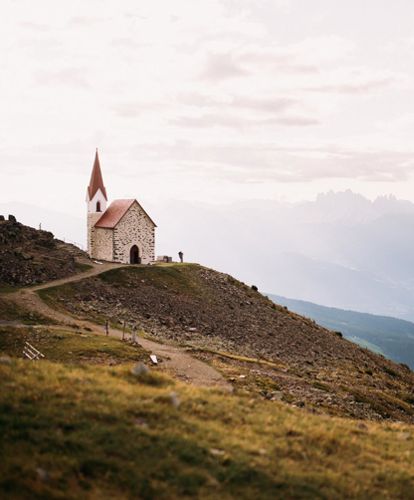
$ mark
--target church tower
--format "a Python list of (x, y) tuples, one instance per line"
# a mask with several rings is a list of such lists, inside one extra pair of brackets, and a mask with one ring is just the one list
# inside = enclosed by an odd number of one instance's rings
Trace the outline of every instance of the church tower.
[(136, 199), (116, 199), (107, 207), (107, 193), (103, 181), (98, 152), (96, 151), (95, 159), (86, 197), (87, 209), (87, 243), (88, 253), (91, 258), (99, 261), (116, 262), (127, 264), (152, 264), (155, 260), (155, 231), (156, 225), (147, 213)]
[(87, 206), (87, 249), (90, 256), (92, 257), (94, 252), (93, 245), (94, 237), (93, 239), (94, 226), (106, 210), (108, 200), (105, 186), (104, 185), (98, 154), (98, 150), (96, 150), (95, 158), (92, 172), (87, 192), (86, 200)]

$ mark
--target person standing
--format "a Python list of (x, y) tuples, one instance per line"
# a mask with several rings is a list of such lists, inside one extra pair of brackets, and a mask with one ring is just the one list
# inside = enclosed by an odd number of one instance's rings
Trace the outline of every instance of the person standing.
[(178, 253), (179, 258), (181, 263), (183, 263), (183, 253), (184, 252), (180, 251)]

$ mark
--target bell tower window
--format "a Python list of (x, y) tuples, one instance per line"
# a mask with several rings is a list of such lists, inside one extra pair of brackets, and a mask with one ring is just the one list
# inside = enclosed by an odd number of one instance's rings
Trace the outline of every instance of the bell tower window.
[(96, 212), (101, 212), (101, 205), (100, 201), (97, 201), (96, 206)]

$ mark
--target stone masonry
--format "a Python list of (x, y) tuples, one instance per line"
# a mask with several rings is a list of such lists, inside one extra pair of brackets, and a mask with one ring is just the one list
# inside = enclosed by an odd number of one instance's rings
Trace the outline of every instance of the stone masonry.
[(100, 228), (96, 228), (94, 227), (91, 234), (92, 240), (93, 257), (99, 260), (110, 261), (114, 261), (113, 250), (113, 243), (114, 231), (110, 229)]
[(114, 229), (114, 240), (113, 244), (114, 252), (113, 260), (117, 262), (130, 263), (130, 251), (132, 246), (137, 245), (142, 264), (148, 264), (155, 260), (154, 250), (155, 240), (155, 227), (151, 220), (136, 201), (133, 204)]
[(87, 223), (88, 235), (87, 240), (88, 252), (91, 258), (100, 260), (124, 263), (134, 263), (149, 264), (155, 261), (155, 224), (136, 199), (122, 199), (114, 200), (107, 209), (107, 193), (103, 180), (98, 154), (97, 151), (86, 198), (87, 206)]

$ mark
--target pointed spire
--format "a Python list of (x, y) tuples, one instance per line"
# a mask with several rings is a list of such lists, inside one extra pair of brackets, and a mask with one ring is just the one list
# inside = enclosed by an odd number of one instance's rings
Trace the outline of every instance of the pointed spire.
[(106, 190), (104, 185), (99, 159), (98, 152), (97, 148), (96, 151), (94, 163), (90, 181), (88, 188), (88, 193), (90, 201), (99, 189), (103, 192), (102, 193), (106, 200), (108, 199), (107, 197)]

